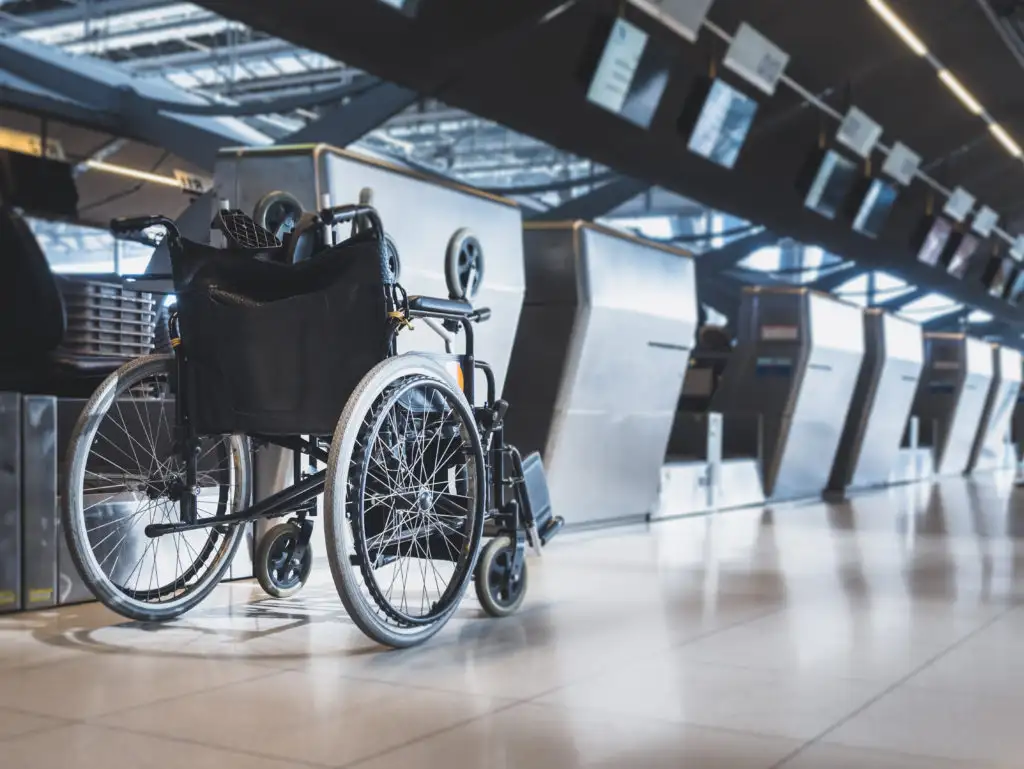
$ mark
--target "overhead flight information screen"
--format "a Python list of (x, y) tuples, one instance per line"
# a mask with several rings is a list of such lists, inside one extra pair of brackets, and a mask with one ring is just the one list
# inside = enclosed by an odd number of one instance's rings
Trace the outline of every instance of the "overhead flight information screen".
[(949, 221), (941, 217), (936, 217), (926, 232), (917, 253), (917, 260), (931, 266), (937, 265), (949, 239), (952, 234), (953, 226)]
[[(752, 125), (758, 106), (755, 100), (720, 79), (714, 79), (709, 86), (698, 90), (691, 97), (695, 106), (703, 98), (688, 144), (688, 149), (717, 164), (730, 169), (734, 166)], [(681, 128), (687, 128), (691, 122), (685, 111), (680, 123)]]
[(858, 176), (857, 164), (845, 158), (834, 150), (828, 150), (823, 157), (805, 198), (805, 206), (827, 218), (834, 219), (837, 213), (842, 207)]
[(965, 233), (958, 239), (948, 264), (947, 271), (952, 275), (958, 278), (963, 278), (969, 267), (972, 259), (981, 244), (981, 239), (971, 233)]
[[(661, 43), (650, 39), (648, 34), (624, 18), (616, 18), (606, 35), (596, 65), (588, 67), (591, 71), (587, 93), (589, 101), (643, 128), (649, 127), (656, 112), (667, 84), (672, 56)], [(601, 25), (596, 33), (607, 29), (607, 25)]]
[(896, 200), (898, 193), (898, 188), (894, 184), (878, 179), (872, 179), (857, 211), (853, 225), (854, 230), (870, 238), (877, 238), (885, 224)]

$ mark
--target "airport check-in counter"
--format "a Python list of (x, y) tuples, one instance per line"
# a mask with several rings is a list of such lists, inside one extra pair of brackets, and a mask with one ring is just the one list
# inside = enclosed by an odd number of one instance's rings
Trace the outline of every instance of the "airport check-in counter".
[[(215, 169), (216, 194), (234, 207), (251, 214), (265, 195), (278, 190), (292, 194), (307, 212), (320, 209), (328, 197), (332, 206), (367, 200), (378, 210), (388, 236), (396, 246), (400, 257), (400, 282), (409, 295), (450, 296), (452, 275), (460, 276), (474, 306), (491, 308), (491, 319), (474, 327), (476, 358), (491, 365), (501, 396), (522, 307), (525, 285), (521, 211), (515, 202), (454, 183), (434, 178), (371, 156), (319, 144), (286, 147), (230, 149), (220, 152)], [(292, 453), (276, 447), (264, 447), (254, 457), (254, 499), (259, 500), (290, 483), (293, 473)], [(399, 352), (418, 351), (444, 354), (444, 342), (422, 322), (398, 336)], [(234, 577), (251, 575), (251, 547), (242, 549), (231, 570)], [(476, 245), (471, 264), (456, 265), (466, 242)], [(314, 528), (314, 556), (324, 552), (322, 525)], [(272, 520), (256, 523), (256, 538), (276, 522)], [(477, 371), (477, 393), (486, 393), (486, 379)], [(453, 352), (459, 352), (461, 339), (456, 339)]]
[(994, 363), (991, 347), (988, 343), (957, 333), (925, 333), (925, 366), (915, 399), (913, 412), (919, 419), (920, 445), (932, 447), (936, 475), (961, 475), (967, 470), (993, 378)]
[(885, 485), (896, 480), (894, 476), (901, 464), (901, 445), (924, 363), (923, 333), (920, 325), (876, 309), (867, 309), (863, 314), (865, 353), (840, 443), (829, 485), (829, 489), (862, 488)]
[(752, 287), (744, 290), (737, 329), (738, 343), (711, 403), (711, 411), (721, 413), (724, 420), (724, 454), (759, 456), (764, 494), (769, 499), (790, 499), (821, 494), (828, 484), (864, 353), (862, 309), (830, 297), (801, 288)]
[(1022, 369), (1022, 357), (1019, 351), (992, 343), (994, 375), (973, 450), (970, 470), (996, 470), (1014, 466), (1017, 458), (1016, 449), (1011, 442), (1011, 423), (1021, 389)]
[(684, 251), (655, 245), (597, 225), (581, 222), (527, 224), (524, 229), (527, 282), (526, 298), (505, 390), (511, 406), (506, 435), (523, 452), (542, 451), (554, 509), (569, 525), (598, 523), (648, 515), (656, 507), (667, 442), (694, 338), (698, 314), (693, 259)]

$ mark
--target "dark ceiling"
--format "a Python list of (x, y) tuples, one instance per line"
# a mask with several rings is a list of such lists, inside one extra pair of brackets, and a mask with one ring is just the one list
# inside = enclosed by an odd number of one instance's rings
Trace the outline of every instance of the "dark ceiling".
[[(541, 139), (640, 178), (869, 266), (883, 268), (1005, 318), (1010, 312), (1005, 304), (989, 298), (973, 275), (965, 284), (914, 261), (907, 243), (930, 197), (920, 182), (902, 195), (882, 237), (874, 242), (804, 209), (795, 185), (796, 176), (823, 129), (831, 135), (837, 126), (784, 87), (763, 101), (751, 136), (733, 172), (719, 168), (690, 153), (676, 128), (677, 118), (696, 78), (707, 75), (709, 62), (724, 55), (724, 45), (705, 30), (696, 44), (685, 43), (631, 8), (627, 15), (673, 51), (675, 60), (669, 85), (650, 130), (641, 129), (587, 103), (580, 70), (594, 26), (622, 8), (621, 0), (579, 0), (548, 22), (537, 23), (546, 12), (563, 4), (554, 0), (519, 0), (513, 3), (483, 3), (478, 0), (422, 0), (417, 19), (404, 17), (377, 0), (353, 0), (329, 5), (318, 0), (202, 0), (211, 9)], [(709, 17), (730, 34), (745, 20), (793, 56), (787, 74), (840, 110), (854, 103), (885, 126), (884, 141), (902, 140), (922, 155), (931, 175), (948, 187), (962, 185), (1006, 217), (1000, 224), (1014, 233), (1024, 227), (1024, 164), (1012, 158), (989, 134), (983, 120), (969, 113), (941, 83), (927, 60), (915, 56), (862, 0), (716, 0)], [(980, 5), (983, 0), (890, 0), (893, 7), (1011, 134), (1024, 142), (1024, 72)]]

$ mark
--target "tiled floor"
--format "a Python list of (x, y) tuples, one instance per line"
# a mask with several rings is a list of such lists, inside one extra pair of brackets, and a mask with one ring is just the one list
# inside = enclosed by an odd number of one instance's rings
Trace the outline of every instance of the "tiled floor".
[(469, 598), (448, 628), (424, 647), (403, 652), (382, 652), (364, 639), (346, 618), (324, 568), (295, 600), (271, 601), (250, 583), (225, 586), (202, 608), (171, 625), (154, 628), (123, 623), (95, 605), (0, 619), (0, 766), (4, 769), (167, 769), (283, 769), (295, 767), (566, 769), (585, 767), (732, 769), (1010, 769), (1024, 766), (1024, 552), (1024, 492), (1014, 493), (1009, 476), (863, 494), (846, 503), (788, 505), (560, 538), (531, 569), (531, 594), (518, 617), (488, 621)]

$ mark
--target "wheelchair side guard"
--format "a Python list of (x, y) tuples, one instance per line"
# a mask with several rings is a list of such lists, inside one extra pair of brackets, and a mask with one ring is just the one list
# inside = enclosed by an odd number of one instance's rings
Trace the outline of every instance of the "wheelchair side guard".
[(513, 451), (514, 467), (521, 481), (519, 485), (519, 496), (523, 521), (526, 527), (530, 543), (538, 554), (543, 546), (556, 536), (564, 525), (564, 519), (558, 516), (554, 517), (549, 488), (539, 452), (530, 453), (524, 460), (517, 451)]

